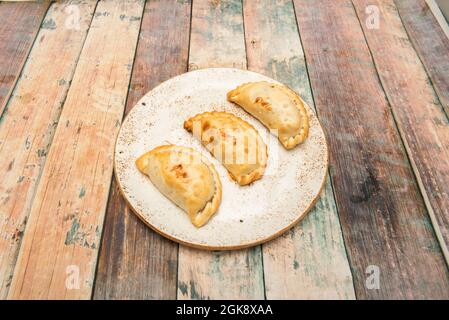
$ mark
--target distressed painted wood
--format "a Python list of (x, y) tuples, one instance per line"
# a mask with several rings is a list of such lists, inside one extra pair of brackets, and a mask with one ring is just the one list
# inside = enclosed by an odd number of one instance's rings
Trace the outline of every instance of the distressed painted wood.
[(144, 4), (142, 0), (121, 2), (108, 0), (98, 3), (72, 82), (37, 189), (24, 235), (8, 298), (28, 298), (87, 299), (91, 297), (98, 252), (112, 173), (112, 160), (115, 139), (122, 119), (131, 71)]
[(372, 1), (364, 0), (353, 0), (361, 22), (366, 19), (365, 8), (368, 4), (375, 5), (379, 8), (382, 19), (378, 29), (368, 29), (364, 23), (362, 24), (378, 73), (390, 104), (420, 187), (437, 235), (446, 258), (449, 262), (449, 150), (449, 122), (430, 82), (426, 72), (405, 31), (393, 0)]
[(449, 8), (449, 2), (447, 3), (446, 4), (446, 0), (425, 0), (429, 8), (432, 12), (438, 22), (439, 25), (448, 38), (449, 38), (449, 24), (443, 12), (444, 8)]
[[(326, 131), (330, 148), (331, 174), (341, 224), (353, 275), (357, 298), (427, 298), (449, 298), (449, 274), (416, 182), (378, 77), (353, 5), (351, 1), (295, 0), (296, 14), (317, 110)], [(379, 287), (373, 279), (379, 270)]]
[[(282, 236), (263, 245), (263, 253), (265, 288), (267, 299), (355, 299), (353, 284), (342, 236), (335, 203), (329, 178), (323, 193), (315, 207), (301, 223)], [(301, 94), (310, 106), (314, 106), (303, 53), (296, 23), (292, 2), (288, 0), (245, 0), (244, 4), (245, 34), (248, 62), (248, 69), (267, 75), (286, 84)]]
[[(193, 249), (180, 245), (178, 261), (178, 299), (264, 299), (263, 271), (260, 246), (245, 250), (224, 252), (210, 252)], [(229, 67), (246, 68), (246, 59), (241, 1), (237, 0), (218, 1), (212, 0), (193, 0), (189, 66), (190, 70), (209, 67)]]
[(428, 73), (437, 94), (448, 116), (449, 116), (449, 40), (425, 1), (426, 0), (394, 0), (399, 11), (402, 21), (411, 41)]
[(49, 5), (49, 1), (35, 3), (12, 3), (4, 2), (0, 3), (0, 104), (0, 117), (4, 110), (22, 69), (35, 38)]
[(243, 39), (243, 33), (242, 6), (241, 1), (233, 0), (198, 0), (193, 3), (189, 66), (190, 71), (201, 68), (220, 67), (232, 67), (242, 69), (246, 69), (246, 62), (245, 43)]
[(0, 126), (0, 173), (2, 179), (0, 191), (0, 298), (5, 298), (7, 294), (35, 190), (45, 162), (46, 157), (62, 108), (74, 70), (90, 24), (95, 6), (95, 2), (90, 1), (76, 2), (80, 12), (79, 29), (66, 28), (65, 23), (67, 16), (64, 9), (74, 1), (64, 1), (52, 4), (46, 16), (45, 21), (52, 21), (52, 27), (47, 27), (45, 23), (37, 36), (37, 40), (30, 53), (29, 58), (8, 107), (8, 112), (2, 116)]
[[(98, 268), (95, 282), (94, 299), (176, 299), (178, 245), (160, 236), (149, 228), (132, 212), (119, 192), (115, 179), (113, 179), (106, 215)], [(190, 1), (171, 0), (167, 1), (152, 1), (147, 1), (142, 22), (125, 113), (129, 112), (139, 99), (154, 87), (161, 82), (186, 71), (188, 56), (190, 21)]]

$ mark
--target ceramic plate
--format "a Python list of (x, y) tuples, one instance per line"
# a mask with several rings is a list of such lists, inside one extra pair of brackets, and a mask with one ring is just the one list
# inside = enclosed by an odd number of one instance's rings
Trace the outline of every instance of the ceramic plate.
[[(116, 178), (123, 195), (133, 210), (147, 225), (167, 238), (189, 246), (213, 250), (235, 249), (252, 246), (276, 237), (293, 226), (303, 218), (315, 203), (324, 184), (328, 163), (328, 154), (324, 133), (312, 109), (307, 107), (310, 119), (309, 137), (304, 143), (289, 151), (285, 150), (276, 138), (259, 122), (241, 108), (226, 100), (226, 92), (246, 82), (263, 80), (276, 83), (276, 81), (256, 73), (231, 68), (212, 68), (190, 72), (171, 79), (158, 86), (143, 97), (124, 120), (117, 139), (114, 162)], [(223, 187), (222, 202), (218, 211), (204, 227), (198, 229), (191, 224), (188, 215), (161, 194), (146, 176), (140, 173), (135, 166), (135, 160), (144, 153), (162, 144), (172, 144), (192, 147), (201, 152), (214, 164), (220, 176)], [(268, 147), (268, 165), (263, 178), (247, 186), (240, 186), (231, 179), (224, 167), (211, 156), (204, 147), (183, 128), (183, 122), (196, 114), (212, 110), (230, 112), (242, 118), (251, 124), (258, 130)]]

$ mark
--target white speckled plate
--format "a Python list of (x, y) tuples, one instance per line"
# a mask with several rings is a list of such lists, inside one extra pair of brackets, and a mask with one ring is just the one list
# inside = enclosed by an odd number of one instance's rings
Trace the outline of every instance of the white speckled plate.
[[(256, 73), (231, 68), (214, 68), (199, 70), (184, 74), (166, 81), (145, 95), (131, 111), (124, 121), (117, 139), (114, 162), (116, 177), (123, 195), (136, 214), (150, 227), (164, 236), (180, 243), (194, 247), (215, 250), (234, 249), (252, 246), (269, 240), (283, 233), (302, 219), (315, 203), (324, 184), (328, 163), (327, 147), (323, 131), (313, 111), (308, 107), (310, 118), (310, 126), (309, 137), (304, 143), (289, 151), (285, 150), (278, 141), (264, 126), (238, 106), (228, 102), (225, 95), (228, 91), (245, 82), (264, 80), (272, 82), (276, 81)], [(142, 175), (135, 166), (135, 159), (145, 152), (164, 144), (172, 144), (189, 146), (205, 154), (215, 166), (220, 175), (223, 187), (222, 203), (218, 211), (206, 225), (198, 229), (191, 224), (187, 214), (162, 195), (146, 176)], [(251, 124), (258, 130), (268, 147), (269, 158), (265, 176), (248, 186), (239, 186), (229, 176), (225, 168), (212, 157), (183, 127), (183, 122), (188, 118), (199, 113), (213, 110), (230, 112), (239, 116)]]

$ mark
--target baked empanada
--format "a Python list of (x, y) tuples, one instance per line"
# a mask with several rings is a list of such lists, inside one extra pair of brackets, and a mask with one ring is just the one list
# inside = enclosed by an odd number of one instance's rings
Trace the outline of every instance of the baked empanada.
[(232, 114), (224, 112), (207, 112), (197, 115), (189, 119), (184, 122), (184, 128), (195, 136), (225, 167), (228, 171), (233, 179), (240, 185), (246, 185), (262, 177), (267, 164), (267, 148), (256, 129), (245, 121), (238, 117)]
[(159, 190), (163, 194), (183, 210), (188, 213), (192, 223), (197, 227), (203, 226), (217, 210), (221, 201), (222, 191), (221, 181), (214, 166), (209, 162), (198, 152), (190, 148), (172, 145), (164, 145), (156, 148), (144, 154), (136, 160), (136, 165), (139, 170), (150, 178), (152, 182)]
[(286, 149), (291, 149), (306, 139), (308, 134), (309, 124), (307, 112), (304, 106), (305, 102), (301, 99), (299, 95), (286, 86), (267, 82), (261, 81), (242, 84), (227, 94), (227, 99), (232, 102), (236, 103), (264, 124), (268, 128), (272, 130), (277, 130), (277, 137)]

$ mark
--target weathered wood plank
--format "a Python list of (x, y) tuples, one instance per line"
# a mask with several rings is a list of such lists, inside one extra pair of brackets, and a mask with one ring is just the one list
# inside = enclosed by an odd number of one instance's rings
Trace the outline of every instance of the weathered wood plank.
[(403, 23), (410, 37), (410, 39), (421, 59), (425, 67), (447, 115), (449, 116), (449, 40), (425, 1), (426, 0), (395, 0), (396, 5), (400, 14)]
[[(179, 249), (178, 266), (178, 299), (264, 299), (264, 290), (262, 263), (260, 246), (245, 250), (226, 252), (209, 252), (192, 249), (181, 245)], [(241, 1), (237, 0), (218, 1), (210, 0), (193, 0), (191, 35), (189, 62), (189, 69), (203, 68), (215, 66), (246, 68), (246, 59)]]
[(0, 3), (0, 104), (0, 117), (4, 110), (28, 55), (38, 31), (49, 5), (49, 1), (35, 3), (12, 3), (4, 2)]
[[(426, 211), (423, 200), (409, 164), (385, 96), (380, 83), (359, 22), (351, 1), (295, 0), (296, 14), (314, 95), (316, 108), (327, 133), (331, 158), (331, 173), (341, 225), (352, 270), (357, 298), (449, 298), (449, 273)], [(379, 274), (379, 287), (375, 279)]]
[(221, 67), (233, 67), (242, 69), (246, 69), (246, 55), (243, 31), (242, 8), (241, 1), (233, 0), (198, 0), (193, 4), (191, 38), (189, 64), (190, 71), (200, 68)]
[(13, 298), (87, 299), (91, 297), (95, 269), (112, 173), (112, 160), (115, 139), (122, 119), (134, 55), (144, 4), (143, 0), (133, 1), (120, 1), (107, 0), (98, 3), (73, 79), (33, 202), (8, 297)]
[(432, 12), (438, 22), (439, 25), (448, 38), (449, 38), (449, 24), (443, 12), (444, 8), (449, 8), (449, 2), (446, 3), (447, 0), (425, 0), (429, 8)]
[(449, 262), (449, 129), (449, 122), (420, 60), (412, 46), (404, 28), (393, 0), (372, 1), (364, 0), (353, 0), (361, 21), (365, 20), (366, 16), (365, 9), (367, 5), (376, 5), (380, 10), (382, 21), (379, 25), (379, 29), (369, 29), (363, 22), (362, 25), (379, 75), (399, 128), (403, 140), (410, 157), (414, 171), (419, 183), (435, 229), (437, 236), (441, 236), (440, 244)]
[[(120, 194), (114, 178), (109, 198), (98, 268), (95, 282), (94, 299), (176, 299), (176, 289), (178, 245), (160, 236), (145, 225), (129, 208)], [(190, 22), (190, 1), (171, 0), (167, 1), (157, 1), (151, 0), (146, 3), (133, 70), (125, 113), (129, 112), (139, 99), (159, 83), (187, 70)]]
[[(342, 236), (335, 203), (329, 179), (321, 197), (315, 207), (302, 222), (284, 235), (262, 246), (263, 250), (264, 274), (267, 299), (355, 299), (353, 284)], [(288, 85), (301, 94), (310, 106), (314, 106), (303, 53), (297, 28), (293, 6), (291, 0), (245, 0), (244, 5), (245, 33), (248, 61), (248, 69), (270, 76)]]
[[(8, 106), (8, 112), (3, 115), (0, 127), (0, 175), (2, 179), (0, 187), (0, 298), (6, 298), (9, 287), (27, 219), (34, 194), (61, 111), (76, 64), (90, 24), (95, 6), (95, 2), (89, 1), (63, 1), (51, 5), (44, 21), (52, 21), (52, 28), (43, 26), (32, 49), (27, 63)], [(66, 28), (65, 23), (67, 16), (64, 9), (73, 2), (76, 2), (80, 12), (79, 24), (77, 29)]]

